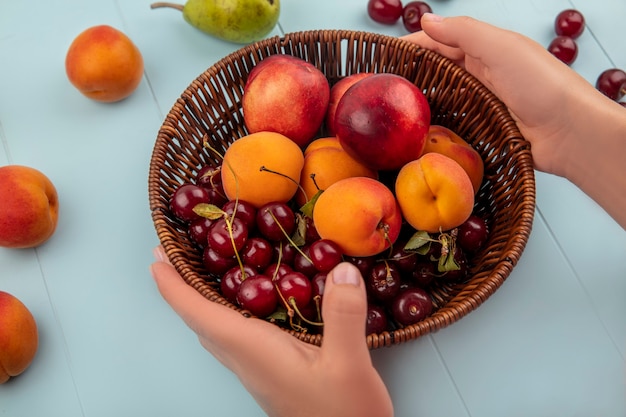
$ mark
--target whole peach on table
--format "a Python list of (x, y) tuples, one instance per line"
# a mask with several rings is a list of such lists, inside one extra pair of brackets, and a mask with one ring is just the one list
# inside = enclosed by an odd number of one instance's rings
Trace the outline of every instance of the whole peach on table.
[(286, 202), (293, 198), (297, 191), (304, 162), (304, 156), (300, 147), (288, 137), (276, 132), (257, 132), (237, 139), (228, 147), (223, 157), (221, 172), (221, 176), (224, 192), (229, 200), (245, 200), (258, 208), (270, 202)]
[(424, 149), (422, 154), (433, 152), (443, 154), (455, 160), (467, 173), (471, 179), (475, 194), (479, 191), (484, 175), (484, 163), (480, 154), (471, 145), (452, 130), (446, 127), (439, 125), (431, 125), (428, 132)]
[(366, 177), (351, 177), (337, 181), (321, 193), (314, 206), (313, 213), (313, 220), (320, 238), (333, 240), (339, 246), (345, 255), (363, 257), (375, 255), (389, 248), (398, 238), (402, 224), (402, 217), (400, 208), (392, 192), (380, 181)]
[(315, 136), (323, 123), (329, 101), (330, 89), (328, 81), (323, 73), (313, 65), (302, 59), (288, 55), (271, 55), (258, 63), (250, 72), (245, 84), (241, 103), (243, 112), (244, 122), (249, 132), (271, 131), (280, 133), (290, 138), (301, 147), (306, 146)]
[(433, 233), (450, 230), (462, 224), (472, 214), (474, 203), (474, 191), (471, 180), (466, 172), (457, 162), (445, 155), (433, 152), (425, 154), (418, 159), (410, 162), (401, 168), (397, 176), (395, 184), (395, 194), (404, 218), (411, 226), (417, 230)]
[(379, 73), (360, 80), (344, 93), (337, 106), (334, 123), (334, 128), (343, 148), (356, 159), (375, 170), (396, 170), (408, 162), (418, 158), (422, 153), (430, 124), (431, 112), (428, 101), (420, 89), (405, 78), (396, 74)]
[(6, 382), (12, 377), (17, 376), (24, 372), (31, 364), (36, 354), (38, 347), (38, 334), (36, 322), (32, 314), (29, 310), (18, 298), (4, 291), (0, 291), (0, 385)]
[(301, 190), (296, 195), (296, 202), (301, 206), (314, 197), (319, 190), (324, 190), (334, 183), (342, 179), (353, 177), (366, 177), (378, 179), (378, 172), (367, 167), (344, 151), (336, 137), (315, 139), (304, 151), (304, 163), (301, 175), (300, 182)]
[(7, 165), (0, 168), (0, 246), (10, 248), (28, 248), (40, 245), (49, 239), (55, 231), (58, 221), (59, 202), (56, 188), (47, 176), (40, 171), (30, 167), (18, 165)]
[(337, 106), (341, 98), (348, 89), (357, 82), (374, 74), (369, 72), (365, 72), (361, 73), (354, 73), (343, 78), (331, 87), (330, 94), (329, 103), (325, 119), (326, 127), (328, 134), (333, 135), (335, 134), (334, 121)]
[(132, 94), (138, 86), (143, 76), (144, 62), (140, 51), (126, 34), (108, 25), (99, 25), (87, 29), (78, 35), (72, 42), (66, 54), (65, 67), (67, 76), (72, 85), (88, 98), (102, 102), (114, 102), (122, 100)]

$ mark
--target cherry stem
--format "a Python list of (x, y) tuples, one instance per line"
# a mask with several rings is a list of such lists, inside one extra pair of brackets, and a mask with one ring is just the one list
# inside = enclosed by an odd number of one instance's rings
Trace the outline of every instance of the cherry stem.
[(276, 224), (283, 233), (283, 234), (291, 245), (309, 262), (312, 263), (312, 261), (300, 248), (292, 239), (287, 233), (283, 227), (275, 216), (272, 212), (268, 210), (268, 212), (273, 219), (276, 223)]
[[(292, 309), (297, 313), (299, 318), (306, 323), (311, 325), (318, 326), (323, 326), (323, 322), (314, 322), (307, 319), (304, 316), (299, 310), (296, 303), (294, 298), (293, 297), (289, 299), (289, 306), (294, 308)], [(290, 314), (290, 319), (291, 317), (294, 314)], [(298, 325), (298, 328), (302, 328), (302, 327)], [(287, 310), (291, 312), (291, 309)]]
[(259, 170), (264, 171), (278, 175), (288, 179), (297, 185), (298, 189), (304, 196), (306, 203), (309, 200), (303, 187), (296, 181), (292, 178), (282, 173), (269, 169), (265, 166), (261, 166)]

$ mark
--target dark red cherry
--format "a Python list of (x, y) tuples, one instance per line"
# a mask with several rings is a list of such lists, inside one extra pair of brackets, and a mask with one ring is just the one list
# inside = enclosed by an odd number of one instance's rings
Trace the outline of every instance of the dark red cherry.
[(209, 246), (206, 246), (203, 251), (203, 264), (208, 272), (214, 275), (221, 276), (228, 270), (237, 264), (236, 258), (232, 257), (225, 257), (219, 254), (213, 249)]
[(208, 245), (223, 257), (228, 257), (233, 256), (243, 248), (248, 238), (248, 230), (244, 222), (238, 218), (230, 219), (221, 218), (215, 221), (208, 232), (207, 239)]
[(312, 292), (312, 298), (319, 296), (321, 301), (324, 292), (327, 275), (328, 274), (320, 272), (315, 274), (311, 280)]
[(256, 317), (267, 317), (275, 311), (278, 305), (278, 295), (274, 284), (270, 278), (262, 274), (258, 274), (248, 278), (241, 282), (236, 298), (237, 302), (243, 309), (247, 310)]
[(362, 277), (365, 277), (369, 275), (371, 270), (376, 262), (375, 257), (360, 257), (344, 256), (344, 260), (351, 263), (357, 267), (361, 273)]
[(246, 279), (257, 274), (257, 271), (252, 267), (244, 265), (243, 267), (236, 265), (224, 273), (220, 282), (220, 289), (222, 296), (232, 303), (236, 302), (237, 293), (242, 282)]
[(596, 82), (596, 88), (602, 93), (613, 100), (618, 101), (626, 94), (626, 72), (617, 68), (612, 68), (604, 71), (600, 74)]
[(580, 11), (573, 9), (567, 9), (559, 13), (555, 19), (554, 27), (555, 33), (559, 36), (567, 36), (576, 39), (583, 33), (585, 26), (585, 19)]
[(263, 274), (268, 276), (275, 280), (284, 275), (294, 270), (288, 265), (284, 263), (271, 263), (263, 272)]
[(411, 1), (404, 6), (402, 16), (402, 21), (404, 26), (407, 31), (412, 33), (422, 30), (421, 21), (422, 16), (426, 13), (432, 13), (432, 9), (426, 2), (420, 1)]
[(328, 272), (342, 261), (342, 252), (340, 247), (333, 241), (326, 239), (321, 239), (315, 241), (309, 245), (309, 256), (316, 269), (321, 272)]
[(548, 45), (548, 51), (557, 58), (566, 64), (571, 65), (575, 60), (577, 56), (578, 52), (578, 47), (574, 39), (567, 36), (558, 36)]
[(272, 260), (273, 256), (273, 247), (271, 243), (263, 238), (254, 236), (247, 239), (241, 251), (241, 258), (244, 264), (250, 265), (259, 270), (263, 270), (267, 268)]
[(393, 299), (399, 291), (402, 283), (399, 267), (390, 262), (380, 262), (375, 264), (368, 275), (365, 280), (366, 286), (368, 293), (375, 299), (383, 302), (387, 302)]
[(202, 167), (198, 172), (196, 176), (196, 184), (205, 188), (210, 189), (216, 189), (223, 192), (222, 183), (221, 170), (221, 166), (213, 165), (209, 164)]
[(246, 201), (240, 200), (230, 200), (222, 205), (222, 210), (230, 216), (233, 216), (240, 219), (245, 223), (247, 227), (249, 232), (253, 231), (256, 225), (256, 207), (250, 203)]
[(271, 241), (282, 241), (291, 236), (295, 230), (296, 224), (296, 219), (293, 211), (286, 203), (272, 202), (261, 207), (257, 210), (256, 223), (258, 231), (265, 237)]
[(384, 308), (378, 305), (373, 304), (369, 303), (367, 310), (366, 335), (373, 334), (379, 334), (383, 332), (388, 330), (388, 321), (387, 314)]
[(184, 184), (177, 188), (170, 200), (170, 209), (175, 217), (185, 222), (189, 222), (196, 219), (201, 217), (192, 210), (197, 204), (210, 204), (210, 197), (208, 192), (205, 188), (192, 184)]
[(370, 18), (379, 23), (386, 24), (394, 24), (401, 17), (403, 9), (402, 2), (399, 0), (368, 0), (367, 11)]
[(409, 287), (402, 290), (393, 300), (391, 305), (391, 309), (393, 317), (400, 325), (405, 326), (417, 323), (430, 315), (433, 309), (432, 302), (428, 293), (423, 289), (419, 287)]
[(189, 223), (188, 230), (188, 234), (192, 241), (201, 248), (207, 247), (207, 242), (208, 232), (214, 221), (213, 220), (201, 217), (200, 218), (193, 220)]
[(456, 242), (463, 250), (469, 253), (475, 253), (483, 247), (487, 240), (489, 234), (486, 222), (482, 217), (472, 214), (464, 223), (459, 226)]
[(411, 274), (411, 277), (414, 283), (421, 287), (426, 287), (431, 284), (431, 283), (437, 274), (436, 264), (434, 262), (426, 260), (422, 260), (417, 262), (414, 269)]
[(309, 250), (309, 246), (303, 246), (295, 255), (293, 263), (293, 269), (304, 274), (308, 277), (312, 277), (319, 271), (311, 261)]
[(298, 308), (307, 306), (311, 300), (312, 294), (312, 288), (310, 280), (302, 273), (294, 271), (281, 276), (275, 281), (280, 301), (288, 308), (293, 308), (294, 304)]

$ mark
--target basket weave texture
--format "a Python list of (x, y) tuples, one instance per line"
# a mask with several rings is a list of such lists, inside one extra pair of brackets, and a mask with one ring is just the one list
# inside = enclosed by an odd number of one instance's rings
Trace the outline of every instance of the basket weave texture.
[[(530, 235), (535, 208), (535, 180), (529, 142), (523, 138), (505, 106), (487, 89), (467, 72), (444, 57), (397, 38), (373, 33), (341, 30), (317, 30), (287, 34), (283, 37), (274, 37), (246, 46), (222, 59), (198, 76), (179, 97), (167, 115), (158, 133), (149, 168), (149, 204), (157, 235), (170, 260), (186, 282), (210, 301), (219, 303), (247, 314), (223, 298), (219, 292), (217, 280), (206, 273), (202, 260), (202, 253), (188, 237), (185, 225), (174, 218), (169, 209), (169, 198), (180, 184), (193, 181), (199, 168), (205, 164), (221, 162), (202, 144), (205, 140), (222, 154), (232, 141), (248, 134), (243, 121), (241, 101), (248, 73), (259, 61), (273, 54), (293, 55), (312, 63), (325, 74), (331, 85), (347, 75), (359, 72), (394, 73), (407, 78), (423, 91), (431, 106), (433, 124), (440, 124), (455, 131), (475, 148), (483, 158), (486, 170), (483, 183), (476, 197), (476, 212), (487, 219), (491, 235), (486, 244), (470, 263), (470, 280), (457, 284), (439, 284), (430, 290), (435, 308), (431, 316), (413, 325), (367, 337), (368, 348), (373, 349), (403, 343), (451, 325), (481, 305), (502, 285), (520, 258)], [(323, 335), (285, 330), (305, 342), (320, 345)]]

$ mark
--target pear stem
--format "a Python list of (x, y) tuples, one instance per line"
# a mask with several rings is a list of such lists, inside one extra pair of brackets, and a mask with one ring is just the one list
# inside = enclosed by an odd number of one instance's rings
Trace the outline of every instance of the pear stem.
[(167, 2), (155, 2), (150, 5), (151, 9), (166, 7), (174, 8), (179, 10), (182, 11), (184, 6), (180, 4), (171, 3)]

